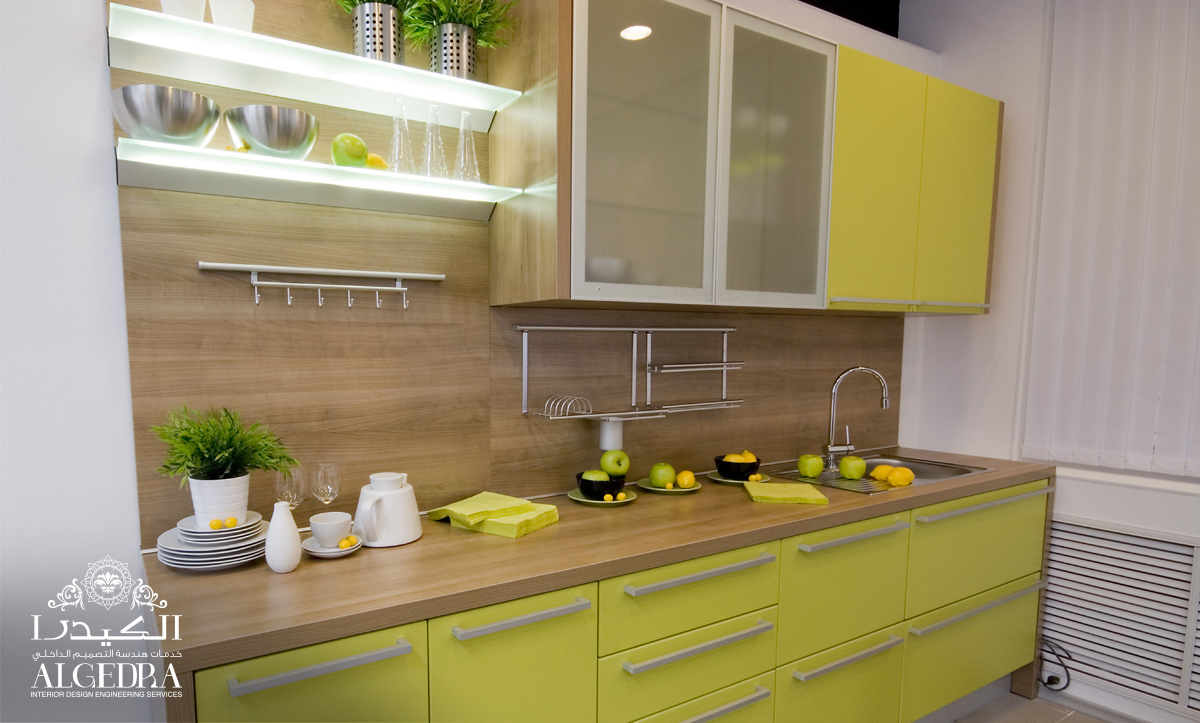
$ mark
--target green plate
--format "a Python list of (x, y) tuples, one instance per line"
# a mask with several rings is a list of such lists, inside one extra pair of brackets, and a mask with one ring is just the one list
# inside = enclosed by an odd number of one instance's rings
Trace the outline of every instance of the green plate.
[(688, 494), (698, 492), (702, 486), (700, 482), (696, 481), (692, 487), (686, 488), (675, 487), (671, 489), (659, 488), (650, 485), (648, 478), (643, 478), (636, 481), (637, 486), (649, 492), (660, 494), (673, 495)]
[(631, 490), (624, 490), (627, 496), (625, 500), (615, 500), (611, 501), (595, 500), (584, 497), (578, 488), (568, 491), (567, 496), (574, 501), (584, 505), (604, 507), (626, 505), (636, 500), (637, 494)]
[[(746, 480), (734, 480), (725, 478), (721, 476), (715, 471), (707, 473), (707, 477), (712, 480), (721, 484), (736, 486), (744, 486)], [(769, 482), (771, 479), (770, 475), (762, 474), (762, 479), (757, 481), (764, 482)]]

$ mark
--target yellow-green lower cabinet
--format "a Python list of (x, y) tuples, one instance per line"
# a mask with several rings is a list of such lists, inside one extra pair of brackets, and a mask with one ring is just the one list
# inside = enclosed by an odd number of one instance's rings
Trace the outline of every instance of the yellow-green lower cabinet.
[(597, 583), (591, 583), (429, 620), (430, 712), (432, 721), (460, 723), (523, 723), (540, 720), (568, 723), (590, 723), (596, 721), (597, 625)]
[(1038, 574), (1033, 574), (909, 621), (905, 643), (901, 723), (910, 723), (1034, 660), (1039, 591), (1043, 587)]
[(774, 719), (774, 705), (773, 692), (775, 684), (775, 675), (771, 672), (749, 679), (642, 719), (636, 723), (706, 723), (713, 720), (722, 723), (772, 723)]
[(425, 621), (291, 650), (198, 671), (194, 674), (197, 720), (201, 723), (212, 721), (379, 721), (412, 722), (429, 720), (426, 625)]
[(899, 720), (904, 638), (904, 625), (897, 625), (870, 634), (779, 668), (776, 674), (776, 723), (895, 723)]
[[(777, 608), (771, 607), (726, 620), (600, 659), (598, 677), (600, 723), (627, 723), (729, 686), (748, 677), (766, 673), (775, 667)], [(686, 616), (688, 611), (682, 608), (678, 614)]]
[(781, 551), (780, 613), (778, 663), (791, 662), (904, 620), (906, 572), (909, 546), (909, 512), (903, 512), (805, 534), (783, 540)]

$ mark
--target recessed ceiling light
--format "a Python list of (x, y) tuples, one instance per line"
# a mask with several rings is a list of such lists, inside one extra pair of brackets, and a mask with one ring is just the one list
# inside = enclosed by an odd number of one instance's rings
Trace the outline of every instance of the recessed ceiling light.
[(620, 36), (627, 40), (639, 40), (647, 37), (653, 32), (650, 27), (642, 25), (634, 25), (624, 29), (620, 32)]

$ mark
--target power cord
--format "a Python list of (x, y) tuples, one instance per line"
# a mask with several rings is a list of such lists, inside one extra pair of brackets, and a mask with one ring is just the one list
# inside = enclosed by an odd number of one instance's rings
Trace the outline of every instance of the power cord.
[(1042, 650), (1054, 656), (1057, 665), (1063, 669), (1063, 678), (1056, 675), (1048, 675), (1041, 681), (1047, 689), (1054, 691), (1062, 691), (1070, 685), (1071, 679), (1070, 670), (1063, 659), (1074, 660), (1069, 652), (1060, 644), (1053, 640), (1043, 636), (1042, 641)]

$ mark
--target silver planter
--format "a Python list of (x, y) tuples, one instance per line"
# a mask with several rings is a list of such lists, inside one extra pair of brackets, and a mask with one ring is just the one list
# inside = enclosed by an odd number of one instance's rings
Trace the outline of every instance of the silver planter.
[(430, 49), (430, 71), (437, 73), (472, 80), (476, 79), (476, 35), (474, 29), (466, 25), (453, 23), (439, 25)]
[(404, 46), (401, 28), (401, 16), (396, 7), (383, 2), (368, 2), (356, 6), (352, 13), (354, 52), (357, 56), (398, 64), (404, 64)]

